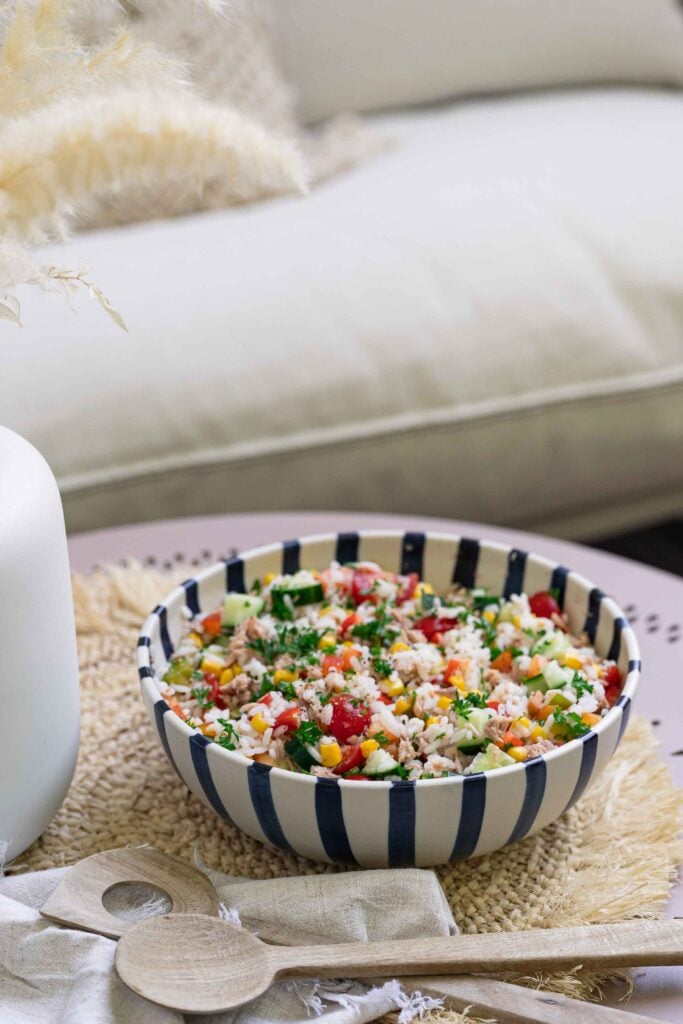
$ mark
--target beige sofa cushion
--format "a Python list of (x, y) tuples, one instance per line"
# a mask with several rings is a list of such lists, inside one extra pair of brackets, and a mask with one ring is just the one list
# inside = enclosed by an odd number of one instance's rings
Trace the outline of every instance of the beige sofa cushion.
[(648, 84), (683, 84), (683, 13), (677, 0), (279, 0), (274, 4), (280, 25), (281, 46), (288, 73), (299, 97), (299, 112), (305, 121), (314, 121), (347, 110), (377, 110), (476, 94), (575, 84), (617, 83)]
[(398, 140), (394, 149), (303, 198), (285, 198), (250, 207), (98, 233), (73, 241), (60, 262), (84, 263), (130, 324), (127, 337), (84, 301), (73, 316), (52, 296), (25, 302), (23, 334), (3, 332), (0, 386), (1, 419), (41, 448), (60, 479), (71, 529), (185, 513), (287, 508), (357, 508), (460, 516), (572, 533), (622, 526), (680, 507), (683, 483), (683, 198), (682, 95), (618, 89), (480, 102), (381, 119)]

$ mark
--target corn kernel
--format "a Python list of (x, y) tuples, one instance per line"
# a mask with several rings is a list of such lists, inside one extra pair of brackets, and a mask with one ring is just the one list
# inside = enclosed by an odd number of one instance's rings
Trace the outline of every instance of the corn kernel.
[(518, 629), (522, 628), (521, 627), (521, 620), (519, 615), (515, 614), (512, 619), (513, 623), (513, 625)]
[(275, 671), (273, 676), (273, 680), (276, 685), (281, 682), (294, 682), (298, 677), (296, 670), (288, 670), (280, 669)]
[(333, 768), (341, 762), (342, 758), (341, 748), (337, 742), (321, 744), (319, 748), (322, 763), (324, 767)]
[(413, 702), (405, 696), (400, 696), (396, 702), (394, 708), (394, 713), (398, 715), (408, 713), (410, 710)]
[(323, 650), (328, 647), (336, 647), (337, 638), (335, 633), (327, 633), (322, 636), (318, 642), (317, 646), (319, 650)]
[(530, 722), (528, 718), (524, 716), (520, 716), (515, 720), (514, 724), (519, 726), (527, 730), (530, 726)]
[(437, 716), (429, 716), (426, 721), (426, 727), (440, 723), (440, 718)]
[(540, 739), (546, 738), (546, 734), (544, 729), (540, 726), (536, 726), (531, 730), (530, 737), (532, 740), (536, 741)]
[(201, 636), (197, 632), (193, 631), (188, 635), (188, 639), (194, 643), (197, 648), (201, 648), (203, 645), (203, 641)]
[(211, 673), (215, 675), (220, 676), (225, 667), (225, 663), (223, 660), (207, 654), (202, 660), (201, 665), (201, 671), (205, 673)]
[(276, 577), (276, 575), (273, 571), (264, 576), (263, 584), (266, 586), (270, 585)]
[(364, 758), (368, 758), (370, 754), (379, 748), (379, 742), (373, 739), (368, 739), (360, 744), (361, 750), (363, 754)]
[(451, 706), (452, 700), (444, 695), (443, 695), (438, 698), (437, 705), (440, 709), (444, 710), (448, 710)]
[(343, 646), (349, 648), (347, 647), (352, 647), (354, 646), (354, 642), (352, 641), (344, 641)]
[(379, 687), (384, 694), (391, 697), (396, 697), (403, 693), (405, 688), (404, 683), (400, 680), (394, 680), (386, 678), (380, 682)]
[(270, 726), (264, 719), (261, 715), (257, 713), (252, 717), (250, 721), (253, 728), (258, 732), (262, 734), (266, 732), (270, 727)]
[(515, 761), (520, 762), (526, 760), (528, 755), (527, 751), (525, 747), (518, 747), (512, 746), (507, 752)]
[(490, 623), (494, 623), (495, 619), (495, 612), (491, 610), (487, 610), (483, 612), (483, 617)]
[(449, 684), (459, 690), (463, 694), (467, 692), (467, 686), (464, 677), (459, 673), (455, 673), (449, 677), (448, 682)]
[(588, 712), (584, 712), (581, 717), (583, 723), (591, 727), (597, 724), (600, 720), (600, 716), (596, 714)]
[(331, 606), (326, 606), (322, 608), (321, 607), (320, 614), (321, 617), (326, 616), (332, 613), (332, 609)]
[(434, 588), (428, 583), (420, 582), (415, 588), (413, 592), (412, 597), (414, 600), (418, 600), (422, 594), (434, 594)]
[(220, 676), (220, 687), (226, 686), (234, 678), (235, 674), (239, 674), (240, 670), (239, 666), (234, 666), (224, 669)]
[(564, 655), (563, 662), (564, 666), (574, 670), (578, 670), (582, 668), (582, 661), (574, 652), (568, 652)]
[(403, 651), (409, 651), (410, 649), (409, 645), (401, 642), (395, 642), (390, 648), (389, 654), (394, 654)]

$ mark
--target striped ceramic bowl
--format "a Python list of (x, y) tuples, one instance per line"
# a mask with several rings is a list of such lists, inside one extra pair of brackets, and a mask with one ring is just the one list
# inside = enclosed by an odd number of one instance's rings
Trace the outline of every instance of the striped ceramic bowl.
[[(605, 767), (623, 735), (639, 676), (640, 660), (636, 637), (616, 603), (582, 576), (544, 558), (492, 542), (444, 534), (366, 531), (312, 536), (258, 548), (207, 569), (174, 590), (148, 617), (138, 642), (138, 666), (144, 700), (167, 757), (187, 786), (220, 816), (254, 837), (314, 860), (374, 867), (411, 865), (428, 866), (488, 853), (542, 829), (572, 805)], [(587, 631), (600, 655), (616, 660), (626, 680), (618, 702), (591, 732), (532, 760), (490, 772), (432, 780), (357, 782), (308, 776), (262, 765), (212, 743), (172, 713), (155, 686), (154, 674), (162, 675), (183, 626), (182, 608), (188, 606), (194, 614), (216, 610), (227, 591), (243, 591), (268, 572), (294, 572), (300, 567), (322, 570), (334, 557), (341, 562), (372, 559), (391, 571), (419, 572), (442, 592), (452, 583), (489, 588), (491, 593), (508, 595), (556, 588), (573, 632)]]

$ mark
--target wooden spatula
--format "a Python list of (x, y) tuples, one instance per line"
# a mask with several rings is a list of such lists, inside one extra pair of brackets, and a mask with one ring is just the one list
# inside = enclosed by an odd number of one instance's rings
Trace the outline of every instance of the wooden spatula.
[[(420, 969), (429, 974), (443, 973), (443, 959), (437, 964), (430, 951), (426, 967), (414, 958), (416, 942), (331, 945), (327, 939), (261, 921), (245, 921), (246, 926), (256, 928), (263, 939), (278, 943), (299, 944), (308, 948), (285, 951), (272, 949), (244, 931), (218, 919), (219, 905), (214, 889), (203, 874), (182, 861), (149, 848), (115, 850), (93, 855), (73, 867), (45, 903), (40, 913), (53, 920), (116, 938), (130, 932), (131, 945), (121, 955), (120, 975), (131, 987), (152, 999), (191, 1013), (206, 1011), (186, 989), (179, 997), (184, 1005), (178, 1005), (175, 992), (165, 982), (151, 994), (148, 977), (158, 953), (159, 933), (155, 931), (146, 939), (142, 927), (165, 921), (180, 922), (177, 935), (198, 919), (200, 930), (215, 925), (220, 936), (223, 977), (231, 947), (256, 950), (255, 958), (265, 955), (269, 973), (275, 976), (392, 976)], [(650, 1019), (487, 978), (462, 976), (450, 979), (410, 977), (402, 983), (409, 990), (419, 989), (445, 998), (447, 1004), (457, 1009), (474, 1004), (479, 1015), (493, 1014), (507, 1024), (653, 1024)], [(102, 904), (102, 896), (116, 884), (146, 882), (169, 894), (175, 914), (134, 924), (110, 914)], [(681, 929), (672, 937), (668, 922), (641, 922), (625, 926), (609, 926), (612, 938), (621, 943), (621, 934), (612, 929), (637, 929), (637, 939), (625, 950), (626, 956), (615, 954), (619, 963), (681, 963)], [(509, 950), (518, 947), (519, 938), (536, 937), (536, 949), (547, 946), (551, 930), (418, 941), (447, 944), (447, 952), (454, 953), (452, 942), (466, 943), (467, 956), (486, 956), (487, 951), (477, 950), (471, 942), (496, 940)], [(171, 957), (176, 984), (192, 981), (192, 964), (203, 958), (187, 957), (196, 939), (190, 929)], [(313, 966), (311, 956), (331, 949), (355, 952), (365, 962), (358, 969), (348, 970), (339, 965)], [(652, 925), (663, 925), (670, 938), (666, 954), (652, 952)], [(562, 931), (569, 939), (564, 963), (585, 962), (574, 943), (577, 930)], [(401, 967), (385, 962), (380, 964), (371, 954), (396, 945)], [(514, 965), (529, 970), (531, 962), (521, 956)], [(470, 960), (455, 965), (462, 970), (470, 969)], [(288, 966), (277, 954), (299, 962)], [(593, 927), (577, 931), (593, 934), (601, 929)], [(489, 965), (488, 969), (503, 970), (504, 964)], [(270, 983), (261, 976), (261, 992)], [(225, 1007), (223, 995), (212, 993), (221, 1003)], [(228, 982), (231, 986), (232, 971), (228, 969)], [(605, 935), (601, 963), (606, 963), (604, 949)], [(649, 941), (643, 932), (649, 927)]]

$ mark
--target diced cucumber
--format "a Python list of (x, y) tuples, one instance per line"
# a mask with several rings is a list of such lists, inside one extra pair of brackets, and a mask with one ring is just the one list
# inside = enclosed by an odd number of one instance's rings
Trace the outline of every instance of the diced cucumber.
[(563, 692), (559, 690), (548, 690), (547, 695), (550, 704), (561, 709), (566, 710), (575, 702)]
[(288, 611), (290, 606), (299, 607), (312, 604), (320, 603), (325, 599), (322, 585), (318, 583), (307, 583), (298, 585), (294, 583), (270, 588), (273, 610), (275, 614)]
[(292, 737), (285, 745), (285, 752), (298, 767), (309, 772), (311, 767), (318, 763), (309, 750), (307, 746), (300, 741), (297, 737)]
[(530, 678), (526, 679), (525, 683), (532, 693), (533, 692), (539, 691), (544, 694), (548, 688), (548, 683), (543, 673), (537, 675)]
[(567, 635), (558, 630), (554, 634), (547, 638), (536, 643), (531, 650), (531, 655), (539, 653), (550, 659), (560, 659), (566, 653), (570, 646), (570, 642)]
[(193, 673), (193, 668), (190, 662), (185, 658), (179, 658), (170, 662), (169, 666), (163, 676), (163, 681), (172, 686), (186, 686)]
[(232, 592), (225, 595), (222, 613), (222, 624), (229, 627), (235, 627), (248, 618), (257, 615), (263, 610), (264, 602), (261, 597), (240, 593)]
[(363, 768), (362, 773), (370, 776), (383, 775), (393, 772), (398, 767), (398, 763), (385, 749), (379, 748), (371, 753)]
[(463, 741), (458, 745), (458, 749), (464, 754), (469, 756), (479, 754), (483, 749), (483, 745), (481, 742)]
[(548, 688), (555, 689), (562, 689), (573, 677), (573, 672), (562, 668), (556, 661), (551, 661), (542, 668), (542, 673), (546, 681)]
[(466, 770), (467, 774), (487, 771), (499, 768), (516, 763), (512, 757), (493, 744), (489, 744), (483, 752), (477, 754), (472, 762)]

